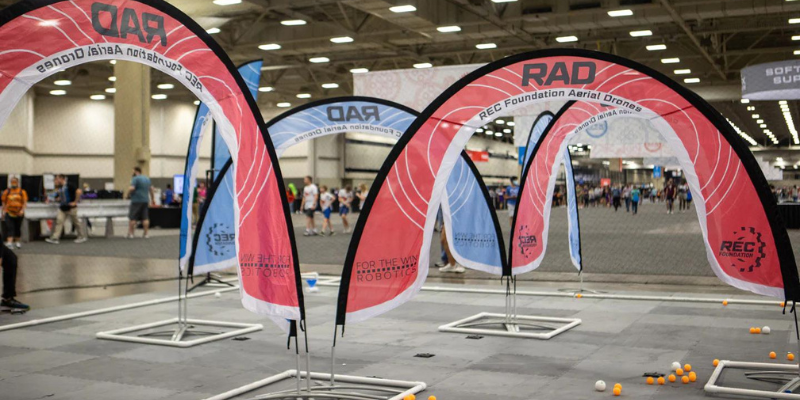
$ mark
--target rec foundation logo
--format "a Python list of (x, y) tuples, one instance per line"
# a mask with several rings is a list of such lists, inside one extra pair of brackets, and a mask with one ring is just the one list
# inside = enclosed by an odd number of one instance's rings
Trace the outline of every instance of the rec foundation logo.
[(209, 253), (218, 256), (228, 255), (232, 253), (232, 247), (235, 243), (235, 234), (231, 228), (231, 227), (226, 224), (219, 223), (215, 223), (208, 228), (206, 235), (206, 242)]
[(518, 246), (522, 254), (527, 257), (530, 256), (531, 250), (537, 246), (538, 242), (536, 236), (530, 233), (527, 225), (521, 225), (518, 231)]
[(767, 245), (761, 238), (761, 233), (757, 231), (754, 227), (742, 227), (738, 230), (735, 230), (732, 234), (733, 240), (726, 240), (722, 241), (718, 254), (721, 257), (726, 257), (730, 259), (731, 267), (739, 270), (739, 272), (751, 272), (760, 267), (762, 261), (766, 255), (764, 249)]

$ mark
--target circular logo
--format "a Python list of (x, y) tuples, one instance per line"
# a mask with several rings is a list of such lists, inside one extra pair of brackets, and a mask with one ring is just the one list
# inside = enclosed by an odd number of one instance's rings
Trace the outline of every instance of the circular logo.
[(586, 129), (586, 133), (591, 137), (595, 138), (599, 138), (605, 135), (608, 131), (608, 121), (603, 121), (598, 123), (597, 123), (590, 126)]

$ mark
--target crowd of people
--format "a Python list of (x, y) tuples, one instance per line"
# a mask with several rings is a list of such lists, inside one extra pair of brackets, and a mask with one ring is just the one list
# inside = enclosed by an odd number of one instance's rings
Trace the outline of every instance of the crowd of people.
[[(301, 194), (293, 183), (289, 183), (286, 188), (286, 193), (291, 213), (301, 213), (305, 215), (306, 221), (304, 236), (332, 236), (336, 234), (331, 217), (335, 210), (338, 210), (344, 234), (351, 233), (350, 221), (348, 219), (349, 214), (354, 210), (354, 201), (358, 198), (358, 210), (362, 210), (368, 193), (368, 187), (364, 184), (360, 185), (355, 192), (349, 184), (341, 188), (334, 188), (330, 189), (325, 185), (317, 186), (311, 176), (305, 176), (304, 181), (304, 186)], [(321, 230), (317, 230), (316, 217), (317, 210), (321, 212), (323, 216)]]

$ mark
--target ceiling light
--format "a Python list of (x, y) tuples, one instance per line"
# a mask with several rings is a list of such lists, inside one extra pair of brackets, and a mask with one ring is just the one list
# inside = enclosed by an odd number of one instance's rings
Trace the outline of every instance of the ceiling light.
[(795, 55), (800, 55), (800, 50), (794, 50), (793, 53)]
[(691, 70), (689, 69), (678, 69), (673, 72), (677, 75), (690, 74), (691, 72)]
[(743, 104), (747, 104), (751, 101), (748, 99), (747, 99), (744, 98), (739, 101)]
[(498, 46), (494, 43), (483, 43), (481, 44), (476, 44), (475, 48), (476, 47), (478, 49), (493, 49), (497, 47)]
[(629, 9), (623, 9), (619, 10), (615, 10), (609, 11), (606, 13), (611, 17), (616, 17), (631, 16), (633, 15), (633, 11)]
[(116, 93), (116, 88), (112, 88), (114, 87), (110, 88), (106, 88), (105, 91), (107, 93), (112, 94)]
[(755, 107), (753, 106), (748, 106), (747, 109), (747, 111), (754, 111), (755, 109)]
[(760, 115), (758, 114), (752, 114), (752, 118), (755, 119), (759, 119), (760, 117)]
[(174, 84), (168, 83), (161, 83), (163, 84), (158, 84), (157, 87), (159, 89), (167, 90), (174, 89)]
[(334, 89), (339, 87), (340, 86), (336, 83), (325, 83), (321, 85), (323, 87), (321, 88), (330, 89)]
[(575, 36), (565, 36), (561, 37), (556, 37), (556, 39), (555, 39), (558, 43), (562, 43), (577, 42), (578, 40), (579, 39)]
[(108, 81), (115, 82), (116, 82), (116, 77), (114, 76), (110, 76), (109, 78), (108, 76)]
[(759, 127), (762, 128), (767, 128), (767, 125), (765, 124), (760, 124)]
[(192, 103), (196, 106), (200, 105), (201, 102), (198, 100), (196, 100)]
[(115, 65), (117, 62), (117, 60), (110, 60), (109, 63), (113, 65)]
[(764, 122), (764, 120), (763, 119), (759, 119), (755, 122), (759, 124), (765, 123)]
[(788, 20), (789, 25), (790, 24), (796, 24), (800, 23), (800, 18), (792, 18)]
[(276, 106), (282, 108), (286, 108), (291, 106), (291, 103), (285, 102), (279, 102), (281, 103), (277, 103)]
[(661, 59), (661, 62), (665, 64), (678, 63), (680, 62), (680, 59), (676, 57), (677, 58), (667, 58)]
[(241, 3), (241, 0), (213, 0), (213, 3), (220, 6), (225, 6), (239, 4)]
[(496, 123), (500, 125), (506, 124), (505, 123), (505, 121), (501, 119), (498, 119), (494, 121)]
[(306, 21), (301, 19), (294, 19), (292, 20), (284, 20), (280, 22), (282, 25), (287, 26), (297, 26), (306, 25)]
[(258, 90), (260, 92), (270, 92), (274, 90), (274, 88), (269, 86), (264, 86), (266, 87), (259, 87)]
[(309, 58), (309, 62), (314, 63), (326, 63), (330, 61), (330, 59), (326, 57), (311, 57), (313, 58)]
[(758, 145), (757, 144), (757, 142), (750, 136), (739, 129), (733, 122), (726, 118), (727, 121), (736, 132), (745, 140), (752, 146)]
[(683, 82), (688, 83), (698, 83), (700, 82), (700, 78), (687, 78), (683, 80), (685, 81)]
[(90, 98), (92, 100), (105, 100), (106, 98), (106, 96), (101, 94), (94, 94), (96, 95), (91, 95)]
[(789, 103), (785, 100), (781, 100), (780, 102), (779, 100), (779, 105), (786, 105)]
[(796, 36), (792, 36), (791, 39), (791, 40), (795, 41), (800, 40), (800, 35), (794, 35)]
[(335, 37), (330, 39), (331, 42), (339, 44), (344, 43), (350, 43), (354, 41), (353, 37), (345, 36), (343, 37)]
[(667, 48), (668, 47), (664, 44), (657, 44), (655, 45), (647, 45), (646, 48), (649, 51), (655, 51), (666, 50)]
[(354, 69), (350, 69), (350, 72), (354, 74), (366, 73), (369, 72), (369, 69), (365, 68), (352, 68)]
[(492, 0), (492, 2), (497, 3), (504, 3), (511, 2), (515, 2), (518, 0)]
[(630, 31), (629, 33), (631, 37), (639, 37), (652, 36), (652, 31), (650, 30), (641, 30), (637, 31)]
[(495, 132), (494, 135), (496, 137), (502, 137), (503, 135), (503, 133), (498, 131), (499, 132)]
[(413, 67), (418, 69), (429, 68), (433, 66), (431, 65), (433, 64), (425, 62), (427, 63), (417, 63), (413, 65)]
[(484, 131), (485, 135), (492, 135), (495, 133), (491, 130), (488, 130), (488, 129)]
[(396, 13), (401, 13), (412, 12), (418, 10), (412, 5), (402, 5), (400, 6), (394, 6), (389, 8), (390, 11)]
[(72, 82), (69, 80), (57, 80), (53, 82), (55, 83), (54, 84), (58, 86), (67, 86), (71, 85)]
[(503, 129), (503, 133), (511, 133), (511, 129), (505, 128), (507, 129)]
[(296, 95), (297, 98), (304, 99), (311, 98), (311, 94), (307, 93), (301, 93)]
[(49, 92), (51, 95), (58, 96), (66, 95), (66, 90), (52, 90)]
[(167, 99), (168, 96), (165, 94), (154, 94), (150, 97), (154, 100), (162, 100)]
[(221, 32), (221, 30), (220, 29), (215, 27), (216, 28), (211, 28), (205, 31), (209, 34), (216, 34)]
[(461, 31), (461, 27), (453, 25), (455, 26), (445, 26), (437, 27), (437, 31), (438, 31), (442, 33), (448, 33), (457, 32)]
[(477, 128), (476, 131), (477, 133), (481, 133), (485, 131), (484, 130), (483, 128)]
[(511, 121), (510, 121), (505, 124), (508, 126), (515, 126), (515, 122)]
[(274, 43), (269, 44), (259, 45), (258, 48), (265, 51), (276, 50), (277, 50), (281, 49), (281, 45)]

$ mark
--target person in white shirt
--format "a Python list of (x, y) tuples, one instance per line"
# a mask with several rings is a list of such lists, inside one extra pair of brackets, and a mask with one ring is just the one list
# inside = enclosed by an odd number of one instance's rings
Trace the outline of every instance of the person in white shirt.
[(333, 203), (336, 197), (331, 193), (329, 191), (326, 185), (321, 186), (320, 203), (320, 207), (322, 210), (324, 218), (322, 225), (321, 234), (325, 236), (326, 228), (327, 227), (329, 231), (328, 235), (331, 236), (335, 234), (330, 219)]
[(350, 233), (349, 222), (347, 218), (351, 208), (351, 204), (354, 198), (351, 186), (347, 185), (344, 189), (340, 189), (338, 193), (339, 207), (339, 213), (341, 217), (343, 226), (344, 228), (343, 233)]
[(303, 236), (311, 236), (319, 234), (316, 229), (314, 217), (315, 212), (319, 199), (319, 189), (313, 182), (313, 178), (309, 176), (304, 177), (303, 200), (303, 211), (306, 216), (306, 229)]

